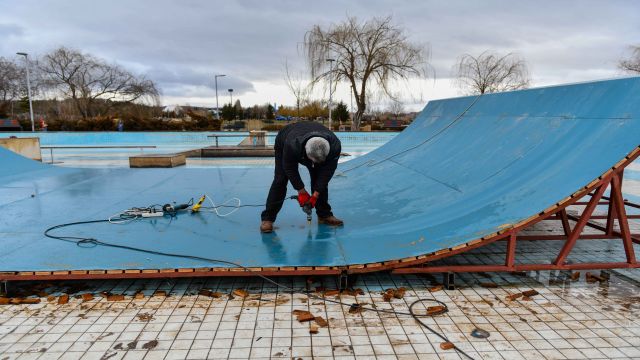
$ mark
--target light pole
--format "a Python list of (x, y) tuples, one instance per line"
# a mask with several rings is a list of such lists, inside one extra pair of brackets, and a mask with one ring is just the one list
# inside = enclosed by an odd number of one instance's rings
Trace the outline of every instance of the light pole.
[(218, 121), (220, 118), (219, 113), (218, 94), (218, 89), (217, 78), (227, 76), (224, 74), (220, 74), (218, 75), (214, 75), (215, 86), (216, 100), (216, 115)]
[(349, 120), (352, 121), (353, 113), (353, 84), (351, 84), (350, 104)]
[(332, 130), (332, 89), (333, 63), (335, 59), (330, 58), (325, 60), (330, 63), (330, 82), (329, 107), (329, 129)]
[(18, 52), (17, 55), (23, 56), (25, 57), (26, 71), (27, 87), (28, 93), (28, 97), (30, 113), (30, 117), (32, 128), (32, 132), (35, 132), (35, 127), (33, 111), (31, 95), (30, 81), (29, 68), (28, 54), (23, 52)]
[(228, 89), (228, 90), (230, 97), (230, 106), (233, 107), (233, 96), (232, 98), (233, 89)]

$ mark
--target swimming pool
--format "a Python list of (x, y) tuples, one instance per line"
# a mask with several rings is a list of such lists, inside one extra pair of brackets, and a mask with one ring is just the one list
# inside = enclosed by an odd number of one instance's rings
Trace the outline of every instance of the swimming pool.
[[(34, 133), (26, 132), (0, 133), (0, 137), (39, 137), (41, 146), (157, 146), (152, 149), (129, 148), (87, 149), (53, 149), (53, 157), (56, 165), (74, 167), (129, 167), (128, 160), (129, 156), (145, 153), (172, 153), (214, 145), (216, 140), (208, 135), (237, 135), (237, 137), (222, 137), (218, 139), (220, 145), (237, 145), (249, 132), (38, 132)], [(335, 132), (342, 142), (343, 152), (348, 153), (349, 157), (343, 157), (343, 161), (363, 155), (381, 146), (396, 136), (397, 132)], [(213, 166), (234, 167), (259, 166), (272, 166), (273, 158), (189, 158), (187, 162), (187, 167), (209, 167)], [(51, 151), (43, 148), (42, 152), (43, 162), (51, 163)], [(272, 142), (274, 137), (269, 137), (268, 141)], [(272, 136), (277, 132), (270, 132)]]

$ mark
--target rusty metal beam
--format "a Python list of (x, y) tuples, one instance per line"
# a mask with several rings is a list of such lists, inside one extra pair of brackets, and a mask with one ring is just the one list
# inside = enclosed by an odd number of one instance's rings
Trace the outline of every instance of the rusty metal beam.
[[(614, 230), (611, 235), (606, 235), (606, 227), (602, 225), (590, 221), (585, 225), (594, 229), (602, 231), (605, 234), (593, 234), (583, 235), (579, 238), (590, 239), (588, 238), (597, 239), (620, 239), (623, 235), (618, 231)], [(640, 244), (640, 234), (631, 233), (631, 238), (632, 242)], [(580, 218), (572, 215), (568, 215), (569, 219), (577, 222)]]
[[(592, 215), (591, 219), (608, 219), (608, 215)], [(627, 218), (630, 219), (640, 219), (640, 215), (638, 214), (627, 214)]]
[(615, 207), (615, 216), (617, 217), (621, 235), (628, 263), (632, 264), (636, 262), (635, 254), (629, 226), (622, 195), (622, 178), (617, 174), (615, 174), (612, 179), (611, 184), (611, 194), (613, 199), (613, 203)]
[(507, 247), (507, 251), (505, 265), (510, 268), (512, 268), (515, 264), (516, 245), (517, 239), (517, 234), (518, 233), (515, 232), (511, 233), (508, 239)]
[(557, 265), (563, 265), (566, 258), (573, 248), (589, 219), (604, 192), (607, 187), (607, 183), (603, 181), (599, 186), (575, 226), (563, 247), (557, 257), (554, 263)]
[(571, 228), (567, 215), (566, 209), (562, 209), (558, 214), (558, 216), (561, 221), (565, 235), (568, 237), (571, 233)]
[(279, 276), (299, 276), (312, 275), (316, 276), (323, 275), (340, 275), (342, 270), (290, 270), (254, 271), (213, 271), (191, 272), (168, 272), (146, 273), (123, 273), (111, 274), (107, 273), (101, 274), (73, 274), (25, 275), (0, 275), (0, 281), (16, 281), (47, 280), (77, 280), (100, 279), (135, 279), (170, 278), (199, 277), (240, 277), (261, 275), (270, 277)]
[(503, 265), (454, 265), (401, 268), (392, 270), (392, 274), (407, 274), (430, 273), (457, 272), (510, 272), (533, 271), (556, 270), (581, 270), (604, 269), (627, 268), (640, 268), (640, 263), (631, 264), (624, 262), (606, 262), (604, 263), (590, 263), (568, 264), (559, 265), (551, 264), (521, 264), (510, 267)]

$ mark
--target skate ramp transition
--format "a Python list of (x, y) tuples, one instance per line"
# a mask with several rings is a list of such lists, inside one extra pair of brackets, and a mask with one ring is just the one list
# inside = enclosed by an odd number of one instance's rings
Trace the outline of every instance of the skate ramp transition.
[[(487, 241), (522, 222), (536, 222), (542, 211), (568, 199), (610, 169), (635, 159), (640, 141), (640, 78), (629, 78), (430, 101), (412, 125), (388, 143), (365, 156), (341, 163), (330, 185), (330, 201), (336, 215), (346, 222), (342, 229), (317, 224), (307, 225), (304, 213), (294, 200), (287, 200), (276, 222), (276, 232), (264, 235), (258, 231), (261, 207), (244, 207), (224, 218), (209, 212), (119, 224), (106, 223), (75, 226), (52, 231), (54, 235), (89, 237), (107, 242), (172, 253), (196, 255), (230, 261), (267, 273), (360, 269), (366, 271), (418, 263), (432, 255)], [(9, 279), (16, 275), (69, 277), (168, 276), (233, 273), (234, 266), (102, 247), (82, 247), (43, 236), (44, 229), (58, 224), (106, 218), (127, 208), (174, 202), (181, 203), (207, 193), (217, 204), (236, 196), (245, 204), (264, 204), (274, 170), (262, 168), (111, 169), (73, 169), (40, 164), (0, 148), (0, 278)]]

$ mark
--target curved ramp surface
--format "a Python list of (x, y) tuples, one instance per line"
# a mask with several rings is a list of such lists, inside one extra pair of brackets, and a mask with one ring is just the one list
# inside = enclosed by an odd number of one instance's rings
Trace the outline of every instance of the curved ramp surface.
[[(174, 253), (192, 254), (236, 262), (249, 267), (275, 270), (291, 267), (339, 267), (414, 258), (467, 244), (532, 217), (587, 185), (638, 148), (640, 129), (640, 77), (431, 101), (410, 127), (382, 147), (365, 156), (341, 164), (330, 186), (330, 201), (337, 216), (345, 219), (346, 226), (336, 229), (314, 223), (310, 227), (295, 201), (287, 201), (276, 223), (276, 233), (263, 235), (258, 232), (260, 207), (245, 207), (225, 218), (209, 213), (180, 215), (174, 219), (142, 220), (123, 225), (104, 224), (86, 225), (57, 230), (54, 234), (92, 237), (109, 242)], [(130, 207), (179, 202), (207, 193), (218, 203), (237, 196), (246, 204), (263, 204), (272, 178), (272, 169), (67, 169), (36, 163), (0, 149), (0, 272), (85, 270), (166, 269), (225, 267), (186, 259), (163, 257), (110, 248), (85, 248), (43, 237), (44, 229), (61, 223), (104, 218)]]

